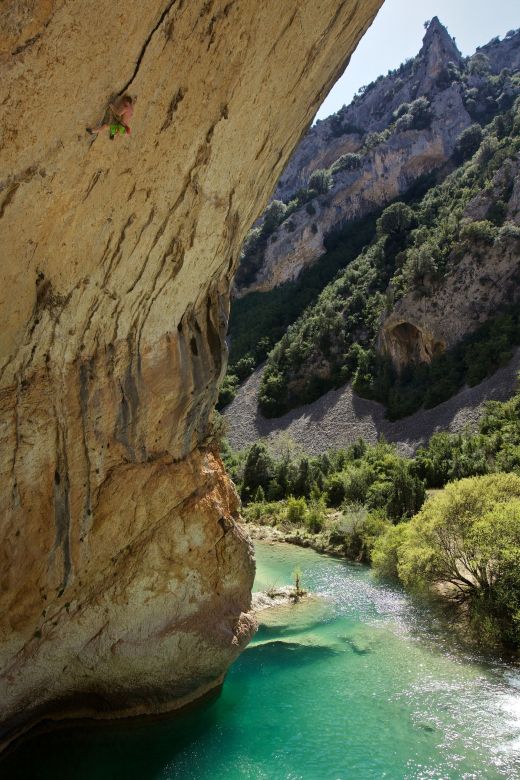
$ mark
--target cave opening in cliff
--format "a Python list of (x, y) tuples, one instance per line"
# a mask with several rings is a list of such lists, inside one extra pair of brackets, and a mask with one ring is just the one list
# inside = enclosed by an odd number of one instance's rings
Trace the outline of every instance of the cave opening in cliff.
[(425, 334), (421, 329), (409, 322), (402, 322), (394, 327), (389, 334), (390, 349), (395, 365), (401, 368), (410, 365), (416, 365), (420, 363), (430, 363), (432, 359), (442, 354), (445, 348), (444, 343)]

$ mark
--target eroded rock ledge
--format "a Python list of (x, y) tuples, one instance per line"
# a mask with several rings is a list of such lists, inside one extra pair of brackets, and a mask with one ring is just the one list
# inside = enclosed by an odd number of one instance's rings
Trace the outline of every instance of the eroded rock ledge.
[[(226, 361), (224, 337), (227, 323), (229, 287), (244, 234), (263, 207), (290, 154), (382, 2), (243, 0), (151, 0), (133, 5), (118, 0), (77, 4), (69, 0), (8, 0), (0, 22), (0, 105), (0, 212), (1, 280), (0, 383), (1, 497), (0, 688), (2, 745), (45, 713), (110, 716), (162, 711), (185, 703), (217, 685), (255, 627), (249, 612), (254, 566), (251, 545), (236, 523), (237, 499), (216, 455), (208, 447), (208, 421)], [(127, 91), (138, 97), (131, 137), (89, 139), (84, 127), (100, 120), (109, 98)]]

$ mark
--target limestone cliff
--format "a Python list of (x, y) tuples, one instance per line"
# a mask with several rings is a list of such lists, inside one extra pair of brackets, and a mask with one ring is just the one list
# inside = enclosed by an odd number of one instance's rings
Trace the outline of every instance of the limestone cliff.
[(381, 325), (378, 341), (379, 350), (390, 357), (397, 372), (411, 364), (430, 363), (433, 357), (454, 346), (505, 307), (520, 304), (520, 165), (518, 157), (514, 162), (507, 160), (495, 176), (488, 189), (471, 199), (464, 211), (463, 220), (474, 221), (486, 219), (491, 208), (504, 198), (504, 192), (510, 196), (504, 213), (505, 225), (491, 245), (483, 241), (459, 246), (452, 252), (446, 273), (440, 282), (433, 285), (427, 296), (416, 291), (410, 292), (398, 301)]
[[(250, 0), (148, 0), (135, 6), (117, 0), (79, 4), (64, 0), (7, 0), (0, 24), (0, 55), (3, 71), (0, 87), (0, 217), (2, 329), (0, 335), (1, 492), (0, 695), (2, 744), (45, 714), (124, 715), (176, 708), (220, 684), (227, 667), (251, 636), (250, 593), (254, 568), (251, 546), (237, 524), (237, 498), (211, 445), (209, 418), (226, 362), (225, 345), (229, 287), (244, 234), (262, 209), (289, 156), (380, 5), (381, 1), (257, 2)], [(132, 135), (110, 141), (105, 135), (91, 140), (83, 128), (101, 119), (109, 99), (126, 92), (138, 97)]]
[(318, 261), (324, 250), (324, 241), (333, 231), (380, 208), (402, 195), (423, 176), (427, 176), (447, 162), (462, 131), (472, 123), (463, 105), (459, 88), (453, 87), (432, 98), (432, 124), (427, 130), (408, 129), (394, 132), (392, 136), (364, 154), (359, 168), (353, 171), (341, 170), (334, 176), (332, 188), (328, 193), (313, 200), (313, 215), (309, 214), (305, 207), (298, 210), (279, 228), (265, 248), (262, 264), (252, 284), (237, 290), (238, 297), (257, 291), (266, 291), (286, 282), (296, 279), (304, 268)]
[(367, 133), (383, 131), (392, 121), (394, 111), (401, 105), (436, 90), (435, 80), (450, 61), (459, 66), (461, 55), (455, 43), (444, 26), (434, 17), (426, 32), (421, 49), (416, 58), (405, 63), (396, 71), (380, 78), (360, 91), (349, 105), (345, 106), (332, 116), (317, 122), (304, 137), (292, 156), (277, 185), (274, 197), (283, 199), (305, 186), (310, 175), (316, 168), (327, 167), (343, 154), (355, 151), (362, 146), (363, 138)]
[[(356, 96), (350, 105), (311, 128), (294, 153), (277, 186), (274, 197), (290, 203), (308, 183), (310, 175), (317, 169), (332, 167), (332, 185), (329, 191), (295, 208), (252, 259), (246, 255), (237, 277), (235, 295), (241, 297), (255, 291), (264, 292), (297, 278), (303, 269), (317, 262), (324, 252), (327, 236), (348, 224), (377, 210), (403, 195), (422, 177), (441, 169), (449, 163), (461, 133), (476, 121), (487, 122), (490, 106), (504, 105), (510, 96), (520, 91), (507, 75), (518, 70), (520, 59), (520, 31), (512, 32), (502, 41), (494, 41), (478, 50), (474, 56), (484, 61), (476, 64), (471, 59), (464, 60), (446, 29), (436, 17), (429, 24), (419, 54), (395, 71), (379, 78)], [(420, 98), (428, 101), (427, 114), (416, 124), (406, 112)], [(358, 155), (357, 164), (341, 169), (342, 155)], [(495, 81), (491, 88), (489, 75)]]
[[(236, 303), (230, 335), (233, 358), (232, 368), (224, 389), (229, 399), (238, 383), (268, 351), (258, 393), (258, 409), (267, 418), (277, 417), (299, 406), (311, 403), (331, 388), (339, 388), (352, 378), (356, 393), (384, 403), (393, 420), (416, 411), (423, 402), (429, 409), (457, 392), (466, 382), (473, 384), (487, 377), (509, 358), (518, 342), (519, 262), (520, 99), (507, 99), (505, 110), (496, 113), (484, 129), (476, 124), (461, 135), (449, 171), (420, 197), (391, 204), (357, 226), (350, 223), (313, 271), (307, 272), (297, 284), (280, 286), (273, 294), (251, 295)], [(285, 215), (279, 203), (268, 210), (265, 224), (270, 228), (277, 214)], [(431, 372), (425, 364), (416, 371), (414, 365), (432, 362)], [(390, 356), (397, 371), (392, 370), (386, 357)], [(281, 333), (280, 321), (290, 326)], [(322, 176), (313, 178), (319, 184), (325, 180)], [(445, 352), (441, 360), (431, 358)], [(266, 235), (263, 227), (257, 235)]]

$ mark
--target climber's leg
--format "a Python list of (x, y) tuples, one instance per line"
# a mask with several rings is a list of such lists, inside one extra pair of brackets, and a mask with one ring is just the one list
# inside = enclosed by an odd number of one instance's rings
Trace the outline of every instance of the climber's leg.
[(87, 127), (86, 129), (88, 133), (93, 134), (97, 134), (105, 129), (107, 129), (111, 127), (111, 125), (107, 123), (106, 123), (94, 128), (91, 128)]

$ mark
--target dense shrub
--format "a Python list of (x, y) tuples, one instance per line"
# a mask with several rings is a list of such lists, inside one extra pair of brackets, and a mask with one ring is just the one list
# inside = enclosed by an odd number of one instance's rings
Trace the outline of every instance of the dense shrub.
[(404, 538), (407, 532), (407, 525), (403, 523), (396, 526), (392, 526), (386, 529), (385, 532), (376, 539), (372, 551), (371, 560), (375, 570), (380, 576), (394, 579), (398, 579), (398, 574), (399, 552)]
[(409, 103), (404, 102), (395, 110), (393, 114), (393, 118), (396, 119), (396, 120), (409, 113), (410, 105)]
[(396, 573), (405, 585), (412, 588), (429, 588), (433, 586), (447, 588), (453, 598), (468, 603), (473, 619), (480, 629), (484, 627), (490, 638), (502, 639), (516, 646), (520, 646), (520, 478), (514, 474), (498, 474), (466, 479), (449, 484), (442, 492), (431, 498), (411, 521), (389, 532), (375, 543), (373, 559), (376, 569), (385, 574)]
[(520, 241), (520, 227), (510, 222), (506, 222), (503, 224), (498, 232), (497, 239), (501, 242), (507, 242), (512, 240), (516, 241)]
[(323, 529), (325, 522), (325, 514), (323, 505), (319, 502), (313, 502), (309, 507), (305, 522), (307, 527), (311, 533), (318, 533)]
[(370, 563), (373, 549), (376, 539), (391, 526), (381, 513), (367, 511), (364, 507), (354, 506), (345, 507), (340, 516), (336, 518), (330, 527), (329, 538), (330, 543), (342, 546), (345, 556), (351, 560)]
[(489, 57), (482, 52), (476, 52), (470, 59), (468, 63), (468, 72), (472, 75), (478, 75), (483, 76), (487, 75), (490, 71), (491, 67)]
[(287, 520), (291, 523), (297, 525), (303, 524), (305, 522), (307, 515), (307, 506), (306, 501), (302, 498), (297, 498), (289, 497), (287, 504)]
[(330, 169), (331, 174), (335, 174), (343, 170), (350, 171), (361, 169), (363, 159), (361, 155), (354, 153), (348, 153), (339, 157), (332, 165)]
[(432, 116), (429, 99), (421, 97), (409, 104), (405, 103), (401, 104), (394, 114), (396, 120), (395, 128), (396, 132), (412, 129), (417, 130), (423, 130), (429, 128), (431, 124)]
[(236, 396), (239, 384), (239, 378), (233, 373), (227, 373), (220, 388), (217, 408), (221, 410), (230, 403)]
[(333, 473), (326, 482), (326, 497), (327, 505), (331, 507), (338, 507), (345, 501), (346, 493), (346, 475), (341, 473)]
[(351, 466), (345, 473), (345, 491), (344, 500), (350, 504), (364, 504), (367, 500), (368, 494), (371, 487), (376, 481), (377, 477), (377, 473), (369, 463), (363, 463)]
[(242, 358), (236, 362), (234, 368), (234, 372), (237, 376), (240, 381), (242, 381), (247, 378), (251, 374), (254, 369), (255, 365), (255, 360), (253, 356), (249, 355)]
[(483, 136), (481, 125), (473, 124), (462, 132), (457, 141), (455, 149), (455, 157), (458, 162), (463, 162), (470, 159), (476, 152), (480, 146)]
[(404, 203), (400, 202), (396, 202), (385, 209), (377, 221), (377, 228), (378, 234), (382, 236), (387, 235), (392, 235), (401, 234), (409, 228), (413, 222), (414, 214), (411, 208)]
[(281, 201), (273, 199), (264, 212), (263, 230), (264, 234), (266, 233), (270, 234), (279, 226), (284, 219), (287, 211), (287, 205)]
[(308, 187), (320, 194), (326, 194), (332, 185), (332, 177), (330, 171), (323, 169), (318, 169), (313, 172), (309, 178)]
[(471, 244), (478, 243), (492, 245), (498, 232), (493, 223), (487, 220), (481, 220), (464, 223), (461, 228), (460, 235), (461, 240), (468, 242)]

